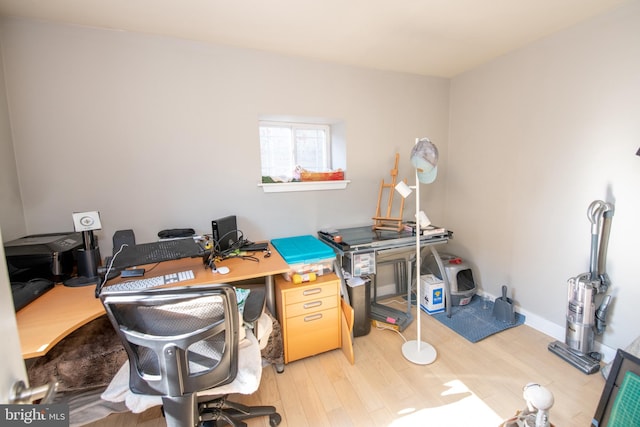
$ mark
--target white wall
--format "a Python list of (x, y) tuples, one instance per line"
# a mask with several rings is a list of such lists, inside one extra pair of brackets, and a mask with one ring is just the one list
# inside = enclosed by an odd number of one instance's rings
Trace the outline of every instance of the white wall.
[[(355, 68), (168, 38), (4, 18), (0, 26), (17, 169), (28, 234), (72, 229), (72, 211), (100, 210), (104, 229), (98, 234), (103, 255), (111, 252), (111, 236), (116, 229), (133, 228), (139, 242), (154, 240), (159, 229), (190, 226), (200, 233), (210, 233), (210, 220), (230, 214), (237, 214), (239, 227), (253, 240), (314, 233), (321, 228), (371, 224), (375, 212), (380, 179), (388, 179), (396, 151), (401, 152), (401, 177), (410, 175), (408, 156), (416, 137), (429, 136), (444, 149), (448, 136), (449, 80)], [(264, 114), (321, 117), (345, 120), (347, 144), (347, 178), (352, 181), (347, 190), (298, 193), (264, 194), (257, 184), (261, 181), (257, 119)], [(446, 168), (442, 168), (442, 179), (427, 190), (423, 199), (434, 221), (443, 219), (443, 191)]]
[(5, 87), (4, 70), (2, 57), (0, 54), (0, 228), (4, 230), (3, 235), (6, 242), (25, 235), (25, 226), (24, 215), (16, 171), (16, 165), (11, 133), (10, 119), (7, 104)]
[(640, 145), (640, 2), (636, 1), (613, 12), (538, 42), (453, 79), (451, 85), (451, 117), (446, 194), (446, 222), (457, 234), (451, 246), (476, 264), (482, 286), (495, 296), (503, 284), (508, 284), (517, 303), (535, 318), (552, 322), (542, 327), (564, 339), (567, 279), (589, 270), (590, 223), (585, 212), (592, 200), (601, 199), (615, 204), (607, 266), (615, 299), (609, 312), (609, 325), (601, 341), (610, 348), (625, 347), (639, 334), (637, 307), (640, 296), (638, 265), (640, 233), (640, 158), (634, 154)]

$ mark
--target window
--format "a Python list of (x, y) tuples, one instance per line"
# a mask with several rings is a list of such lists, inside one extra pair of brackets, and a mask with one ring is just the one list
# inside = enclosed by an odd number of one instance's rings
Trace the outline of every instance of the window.
[(316, 124), (277, 122), (261, 121), (259, 125), (261, 154), (261, 173), (264, 182), (265, 177), (278, 178), (288, 181), (299, 179), (299, 168), (311, 172), (325, 172), (331, 170), (331, 126), (324, 124)]
[(269, 115), (259, 117), (259, 135), (261, 155), (261, 186), (265, 192), (307, 191), (345, 189), (349, 181), (345, 180), (346, 160), (346, 127), (344, 121), (325, 118)]

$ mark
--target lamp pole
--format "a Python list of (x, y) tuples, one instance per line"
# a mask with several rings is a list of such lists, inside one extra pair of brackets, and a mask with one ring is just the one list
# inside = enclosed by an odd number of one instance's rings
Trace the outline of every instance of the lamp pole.
[[(417, 333), (417, 339), (405, 342), (402, 347), (403, 356), (412, 363), (423, 365), (429, 364), (435, 361), (437, 354), (436, 350), (431, 344), (421, 341), (421, 323), (420, 314), (421, 310), (420, 306), (421, 300), (421, 253), (420, 248), (422, 227), (420, 221), (420, 183), (417, 168), (415, 174), (416, 213), (415, 217), (416, 221), (415, 241), (416, 259), (416, 311)], [(417, 144), (420, 139), (416, 139)]]

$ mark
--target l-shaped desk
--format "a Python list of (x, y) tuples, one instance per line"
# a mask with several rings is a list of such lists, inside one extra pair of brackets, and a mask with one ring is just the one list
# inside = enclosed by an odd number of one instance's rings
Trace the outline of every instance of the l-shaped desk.
[[(95, 298), (95, 286), (75, 287), (68, 287), (58, 284), (49, 291), (17, 312), (16, 317), (23, 358), (27, 359), (44, 355), (58, 342), (75, 330), (104, 314), (104, 309), (99, 299)], [(225, 266), (231, 271), (227, 274), (216, 274), (204, 266), (201, 258), (188, 258), (143, 266), (146, 270), (145, 277), (155, 277), (192, 269), (196, 278), (177, 284), (181, 286), (216, 283), (234, 283), (264, 278), (266, 287), (266, 304), (270, 311), (275, 315), (274, 290), (274, 275), (288, 272), (290, 268), (275, 248), (270, 246), (271, 256), (265, 257), (260, 253), (255, 254), (259, 261), (244, 260), (240, 258), (231, 258), (216, 264), (218, 267)], [(106, 286), (124, 280), (118, 277), (108, 282)]]
[[(23, 358), (27, 359), (44, 355), (56, 344), (75, 330), (104, 314), (104, 309), (99, 299), (95, 298), (95, 286), (69, 287), (59, 284), (52, 289), (16, 313), (17, 323)], [(270, 245), (271, 256), (266, 258), (261, 254), (257, 254), (259, 262), (234, 258), (218, 263), (218, 267), (227, 266), (231, 271), (227, 274), (216, 274), (205, 268), (201, 258), (189, 258), (144, 266), (147, 272), (145, 277), (154, 277), (187, 270), (193, 270), (195, 279), (179, 283), (184, 286), (211, 283), (232, 283), (264, 278), (266, 287), (266, 306), (275, 315), (274, 286), (273, 276), (290, 271), (290, 267), (276, 250)], [(372, 231), (370, 226), (338, 230), (331, 233), (318, 233), (320, 239), (334, 248), (341, 259), (345, 256), (359, 255), (373, 252), (397, 258), (396, 253), (403, 253), (409, 275), (407, 283), (411, 283), (411, 247), (415, 242), (415, 236), (405, 232)], [(441, 270), (444, 270), (434, 245), (445, 244), (451, 237), (451, 231), (438, 236), (423, 236), (420, 241), (421, 247), (428, 247), (435, 256)], [(445, 302), (449, 301), (449, 287), (445, 273), (443, 275), (445, 286)], [(333, 238), (339, 234), (343, 239), (340, 244)], [(123, 279), (117, 278), (108, 283), (116, 283)], [(450, 303), (447, 303), (447, 313), (450, 314)], [(411, 302), (409, 298), (408, 302), (409, 310)]]

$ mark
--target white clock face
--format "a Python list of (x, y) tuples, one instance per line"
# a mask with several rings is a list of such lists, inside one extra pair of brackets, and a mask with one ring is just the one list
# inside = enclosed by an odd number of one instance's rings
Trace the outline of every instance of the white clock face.
[(100, 219), (99, 212), (83, 212), (81, 213), (73, 213), (74, 230), (78, 232), (85, 231), (98, 230), (102, 228)]
[(83, 216), (80, 220), (80, 222), (82, 225), (87, 227), (93, 225), (95, 221), (93, 220), (95, 219), (89, 216)]

